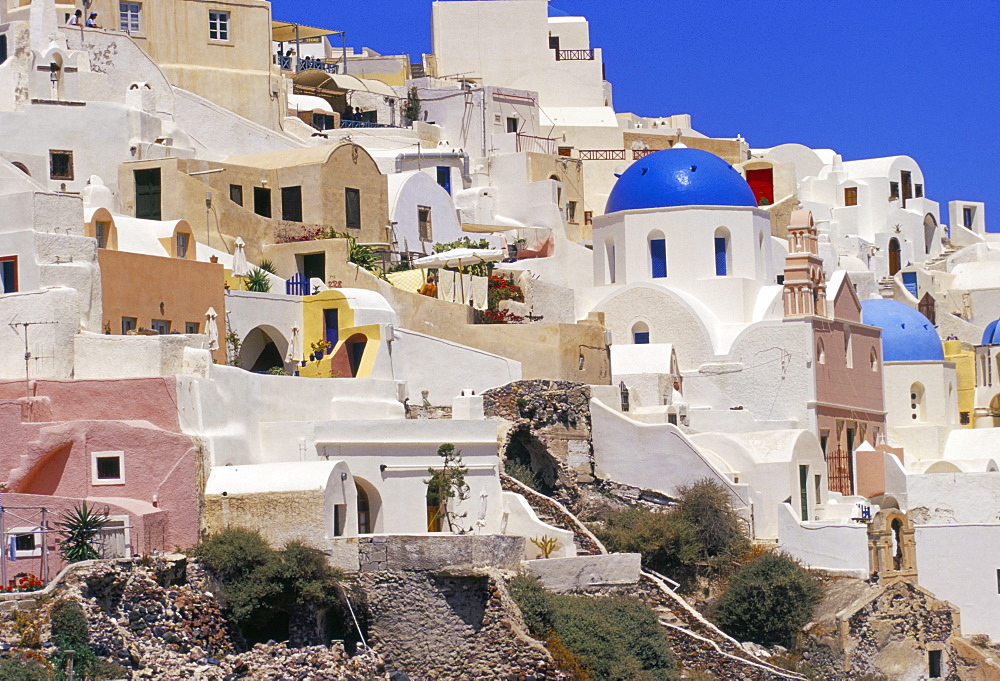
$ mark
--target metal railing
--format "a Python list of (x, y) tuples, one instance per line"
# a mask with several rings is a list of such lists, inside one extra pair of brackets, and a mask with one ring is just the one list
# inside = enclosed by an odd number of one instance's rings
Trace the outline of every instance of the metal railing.
[(649, 149), (632, 149), (633, 156), (633, 160), (639, 160), (650, 154), (655, 152), (657, 150)]
[(556, 61), (589, 61), (594, 60), (594, 49), (589, 49), (587, 50), (556, 50)]
[(626, 158), (624, 149), (619, 150), (579, 150), (579, 158), (582, 160), (599, 160), (624, 161)]
[(558, 140), (553, 138), (540, 137), (517, 133), (517, 152), (530, 152), (554, 155), (557, 153), (557, 146)]
[(388, 124), (365, 121), (347, 120), (341, 119), (340, 124), (340, 128), (384, 128), (399, 127)]
[[(333, 74), (339, 73), (339, 64), (333, 64), (309, 57), (304, 58), (296, 58), (294, 65), (296, 71), (314, 70), (318, 70)], [(293, 57), (289, 55), (285, 56), (276, 56), (276, 62), (282, 70), (293, 70)]]

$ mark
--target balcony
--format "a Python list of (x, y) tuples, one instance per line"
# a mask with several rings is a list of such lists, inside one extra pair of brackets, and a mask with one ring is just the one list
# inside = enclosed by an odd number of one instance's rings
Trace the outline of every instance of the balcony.
[(626, 158), (624, 149), (614, 150), (579, 150), (579, 158), (583, 160), (624, 161)]
[(594, 61), (594, 49), (588, 49), (586, 50), (555, 50), (556, 61)]
[(540, 137), (517, 133), (517, 152), (529, 152), (553, 155), (557, 154), (557, 139), (553, 138)]
[(401, 127), (383, 123), (373, 122), (364, 120), (360, 121), (356, 120), (347, 120), (341, 119), (340, 124), (340, 128), (388, 128)]
[(633, 156), (633, 160), (639, 160), (650, 154), (658, 150), (650, 149), (632, 149)]
[[(298, 72), (309, 70), (318, 70), (333, 74), (339, 74), (339, 64), (333, 64), (309, 57), (305, 58), (294, 58), (295, 71)], [(293, 56), (278, 56), (274, 59), (281, 69), (289, 71), (293, 69)]]

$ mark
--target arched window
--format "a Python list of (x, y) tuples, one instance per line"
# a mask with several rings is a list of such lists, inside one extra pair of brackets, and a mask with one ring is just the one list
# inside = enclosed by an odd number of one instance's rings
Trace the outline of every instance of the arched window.
[(910, 392), (911, 414), (911, 420), (918, 422), (925, 422), (925, 401), (924, 388), (922, 384), (918, 382), (911, 385)]
[(645, 322), (636, 322), (632, 328), (632, 336), (634, 344), (648, 344), (650, 341), (650, 336), (648, 326)]
[(17, 168), (30, 177), (31, 175), (29, 171), (26, 166), (22, 163), (18, 162), (13, 162), (12, 165)]
[(616, 279), (616, 257), (614, 240), (609, 237), (606, 242), (607, 274), (607, 283), (615, 283)]
[(851, 328), (845, 326), (844, 333), (845, 355), (846, 368), (853, 368), (853, 349)]
[(893, 276), (901, 269), (901, 250), (899, 240), (894, 237), (889, 240), (888, 246), (889, 258), (889, 267), (888, 272), (889, 276)]
[(368, 495), (361, 485), (356, 484), (357, 496), (358, 534), (372, 534), (371, 511), (370, 504)]
[(720, 227), (715, 231), (714, 240), (715, 268), (716, 276), (727, 276), (731, 270), (731, 239), (729, 230), (724, 227)]
[(878, 360), (878, 354), (876, 349), (872, 348), (870, 355), (870, 367), (872, 371), (877, 373), (879, 371)]
[(666, 243), (665, 236), (657, 230), (650, 233), (648, 240), (651, 274), (652, 278), (665, 278), (667, 274)]
[(825, 364), (826, 360), (825, 347), (821, 338), (817, 343), (816, 348), (816, 359), (818, 364)]

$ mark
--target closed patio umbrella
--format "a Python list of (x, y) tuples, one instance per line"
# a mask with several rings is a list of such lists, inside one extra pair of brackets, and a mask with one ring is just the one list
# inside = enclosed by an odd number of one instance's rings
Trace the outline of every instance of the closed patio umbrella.
[(297, 325), (293, 325), (292, 330), (292, 336), (290, 341), (285, 359), (285, 363), (298, 363), (302, 358), (303, 353), (301, 345), (301, 336), (299, 328)]
[(217, 322), (217, 313), (211, 306), (206, 313), (206, 331), (208, 338), (208, 349), (211, 351), (215, 351), (219, 349), (219, 338)]
[(246, 258), (245, 249), (245, 243), (240, 236), (235, 241), (235, 251), (233, 257), (233, 262), (232, 273), (234, 277), (245, 279), (249, 274), (249, 266)]

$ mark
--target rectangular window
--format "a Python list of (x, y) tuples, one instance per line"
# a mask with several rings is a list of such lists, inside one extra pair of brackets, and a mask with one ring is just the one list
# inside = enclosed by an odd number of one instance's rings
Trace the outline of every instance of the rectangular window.
[(727, 276), (728, 264), (728, 237), (714, 237), (715, 251), (715, 267), (717, 276)]
[(361, 229), (361, 215), (360, 190), (353, 188), (345, 188), (345, 222), (347, 228), (356, 229)]
[(559, 146), (558, 149), (558, 156), (565, 157), (572, 157), (572, 151), (573, 147), (569, 146)]
[(808, 486), (809, 472), (809, 465), (799, 465), (799, 472), (800, 494), (800, 516), (802, 521), (805, 522), (809, 520)]
[(33, 534), (23, 534), (19, 535), (15, 535), (15, 549), (18, 554), (34, 551), (36, 546), (35, 535)]
[(821, 503), (822, 495), (822, 475), (814, 475), (814, 505), (818, 505)]
[(254, 212), (262, 217), (271, 218), (271, 190), (263, 187), (254, 187)]
[(593, 211), (584, 211), (584, 224), (588, 226), (593, 225)]
[(963, 208), (963, 226), (970, 229), (973, 227), (975, 212), (975, 207), (967, 206)]
[(121, 317), (121, 331), (122, 335), (126, 335), (127, 333), (136, 329), (137, 325), (137, 318), (131, 317)]
[(229, 34), (229, 20), (230, 16), (229, 12), (219, 11), (209, 11), (209, 39), (213, 41), (227, 41), (230, 39)]
[(667, 276), (667, 269), (666, 254), (665, 239), (654, 239), (649, 242), (651, 261), (651, 270), (653, 278), (663, 278)]
[(0, 35), (0, 65), (6, 61), (8, 55), (7, 48), (7, 37), (4, 33), (4, 35)]
[(109, 230), (109, 223), (99, 221), (95, 223), (95, 238), (97, 242), (97, 247), (100, 249), (106, 248), (107, 241), (107, 237)]
[(134, 34), (141, 33), (141, 3), (129, 2), (119, 2), (120, 20), (120, 30), (125, 33)]
[(912, 176), (910, 171), (901, 171), (902, 194), (902, 198), (904, 206), (906, 201), (912, 198)]
[(450, 194), (451, 194), (451, 168), (446, 166), (438, 166), (436, 170), (438, 184)]
[(17, 256), (0, 257), (0, 292), (5, 293), (14, 293), (18, 291), (17, 262)]
[(615, 283), (616, 279), (616, 261), (615, 246), (613, 242), (609, 242), (606, 246), (606, 251), (608, 271), (608, 283)]
[(899, 182), (890, 182), (890, 192), (889, 201), (899, 200)]
[(844, 206), (856, 206), (858, 202), (858, 191), (857, 187), (849, 187), (844, 189)]
[(634, 340), (634, 344), (649, 344), (650, 340), (648, 331), (644, 332), (636, 332), (633, 334)]
[(231, 184), (229, 190), (230, 200), (238, 205), (243, 206), (243, 189), (242, 185), (237, 185)]
[(161, 335), (165, 335), (170, 333), (170, 328), (171, 324), (169, 320), (157, 320), (153, 319), (155, 320), (151, 320), (151, 328)]
[(924, 194), (924, 189), (923, 184), (914, 184), (914, 193), (916, 198), (923, 198)]
[(821, 451), (822, 451), (825, 457), (827, 453), (827, 449), (829, 438), (829, 430), (822, 430), (820, 434)]
[(199, 333), (200, 325), (198, 322), (185, 322), (185, 334), (192, 335)]
[(929, 678), (942, 678), (942, 650), (929, 650), (928, 653)]
[(431, 208), (424, 206), (418, 206), (418, 220), (419, 240), (428, 242), (432, 240)]
[(997, 569), (997, 586), (998, 594), (1000, 594), (1000, 569)]
[(8, 531), (8, 536), (12, 538), (14, 553), (14, 557), (18, 559), (36, 557), (41, 556), (43, 545), (42, 535), (39, 527), (24, 526), (22, 527), (14, 527)]
[(549, 48), (558, 52), (560, 48), (560, 36), (553, 36), (549, 35)]
[(73, 157), (73, 151), (50, 150), (50, 179), (57, 180), (74, 180)]
[(506, 117), (506, 129), (508, 133), (517, 133), (519, 126), (519, 120), (515, 117)]
[(971, 421), (970, 416), (970, 412), (966, 411), (962, 411), (964, 412), (960, 412), (960, 425), (969, 425)]
[(578, 203), (575, 201), (567, 201), (567, 222), (573, 224), (577, 224), (577, 207)]
[(326, 281), (325, 270), (325, 253), (316, 253), (314, 254), (306, 254), (301, 256), (302, 267), (301, 271), (304, 277), (308, 280), (315, 278)]
[(282, 218), (287, 221), (298, 222), (302, 222), (302, 195), (301, 186), (294, 186), (290, 187), (284, 187), (281, 189), (282, 211)]
[(186, 233), (178, 233), (176, 236), (176, 258), (185, 259), (187, 255), (190, 235)]
[(140, 219), (161, 220), (161, 173), (160, 168), (134, 170), (135, 194), (135, 216)]
[(337, 308), (329, 308), (324, 310), (324, 339), (328, 342), (335, 346), (339, 340), (339, 312)]
[(91, 484), (98, 485), (125, 484), (124, 461), (124, 451), (102, 451), (100, 452), (92, 452), (92, 473)]

